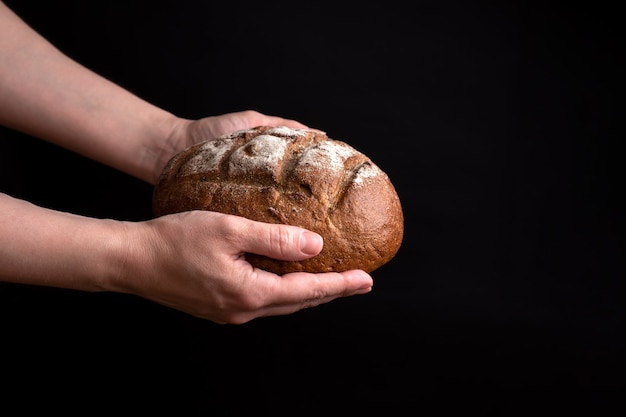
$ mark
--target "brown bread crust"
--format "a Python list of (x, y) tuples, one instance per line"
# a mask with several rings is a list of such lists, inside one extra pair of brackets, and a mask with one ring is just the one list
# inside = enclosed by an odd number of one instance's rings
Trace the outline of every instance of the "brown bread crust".
[(324, 133), (310, 130), (260, 126), (194, 145), (174, 156), (165, 167), (154, 189), (153, 200), (153, 212), (156, 217), (188, 210), (207, 210), (236, 215), (263, 222), (296, 225), (318, 233), (324, 238), (324, 247), (320, 254), (310, 259), (298, 262), (274, 260), (260, 255), (246, 254), (246, 258), (252, 265), (281, 275), (294, 271), (323, 272), (361, 269), (370, 272), (388, 262), (397, 254), (403, 238), (404, 222), (400, 200), (388, 176), (367, 157), (344, 142), (328, 138)]

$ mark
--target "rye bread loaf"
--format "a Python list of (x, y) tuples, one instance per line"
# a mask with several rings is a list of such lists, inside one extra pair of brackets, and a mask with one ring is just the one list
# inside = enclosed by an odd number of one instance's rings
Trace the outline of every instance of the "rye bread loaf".
[(297, 262), (276, 260), (253, 254), (246, 254), (246, 258), (252, 265), (281, 275), (294, 271), (322, 272), (360, 269), (371, 272), (389, 261), (397, 254), (403, 238), (404, 222), (400, 200), (388, 176), (365, 155), (344, 142), (332, 139), (322, 132), (312, 130), (260, 126), (193, 145), (174, 156), (165, 167), (153, 191), (153, 212), (156, 217), (187, 210), (207, 210), (241, 216), (258, 221), (296, 225), (318, 233), (324, 238), (324, 245), (321, 253), (310, 259)]

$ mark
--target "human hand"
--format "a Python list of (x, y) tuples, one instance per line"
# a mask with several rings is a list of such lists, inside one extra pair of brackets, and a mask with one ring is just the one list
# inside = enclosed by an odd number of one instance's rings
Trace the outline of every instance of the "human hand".
[(240, 130), (247, 129), (262, 125), (275, 126), (285, 126), (295, 128), (307, 128), (307, 126), (297, 121), (280, 117), (266, 115), (256, 111), (248, 110), (246, 111), (236, 112), (202, 118), (191, 122), (187, 128), (187, 144), (188, 146), (198, 142), (215, 138), (219, 136)]
[(234, 112), (216, 116), (211, 116), (195, 120), (191, 120), (174, 117), (172, 132), (161, 151), (160, 159), (158, 158), (153, 177), (153, 183), (157, 180), (158, 176), (169, 159), (182, 150), (196, 143), (217, 138), (217, 137), (237, 131), (251, 128), (262, 125), (273, 126), (285, 126), (295, 128), (307, 128), (307, 126), (297, 121), (280, 117), (267, 115), (253, 110)]
[(252, 267), (245, 259), (245, 253), (255, 253), (285, 260), (301, 260), (314, 256), (322, 250), (322, 238), (299, 227), (258, 222), (241, 217), (206, 211), (190, 211), (164, 216), (144, 222), (126, 223), (128, 250), (125, 263), (117, 281), (115, 290), (135, 294), (156, 302), (217, 323), (241, 324), (260, 317), (290, 314), (305, 308), (313, 307), (338, 298), (370, 292), (374, 281), (367, 273), (357, 270), (316, 274), (301, 272), (292, 273), (281, 276)]

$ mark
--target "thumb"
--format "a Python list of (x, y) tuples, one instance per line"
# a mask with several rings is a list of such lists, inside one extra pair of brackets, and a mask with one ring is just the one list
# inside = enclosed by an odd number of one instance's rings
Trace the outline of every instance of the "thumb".
[(262, 255), (275, 259), (291, 261), (303, 260), (317, 255), (323, 249), (323, 238), (318, 234), (296, 226), (266, 223), (254, 221), (250, 221), (246, 235), (248, 236), (242, 243), (241, 249), (246, 252)]

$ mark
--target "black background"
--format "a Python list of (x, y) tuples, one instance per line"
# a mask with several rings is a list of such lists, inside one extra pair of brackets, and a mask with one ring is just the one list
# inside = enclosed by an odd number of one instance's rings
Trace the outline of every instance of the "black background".
[[(372, 294), (340, 300), (288, 316), (259, 319), (240, 326), (220, 326), (134, 297), (12, 285), (0, 285), (2, 406), (22, 411), (171, 413), (177, 415), (310, 415), (333, 412), (431, 416), (465, 412), (504, 416), (585, 411), (600, 415), (625, 411), (625, 245), (624, 154), (623, 23), (615, 8), (595, 3), (454, 1), (328, 3), (149, 1), (103, 2), (12, 0), (6, 3), (68, 55), (140, 96), (180, 116), (193, 118), (247, 109), (297, 119), (361, 150), (389, 174), (402, 200), (406, 224), (404, 243), (395, 259), (372, 274), (376, 283)], [(151, 186), (99, 164), (15, 131), (0, 130), (0, 191), (49, 207), (97, 217), (139, 220), (150, 218)]]

